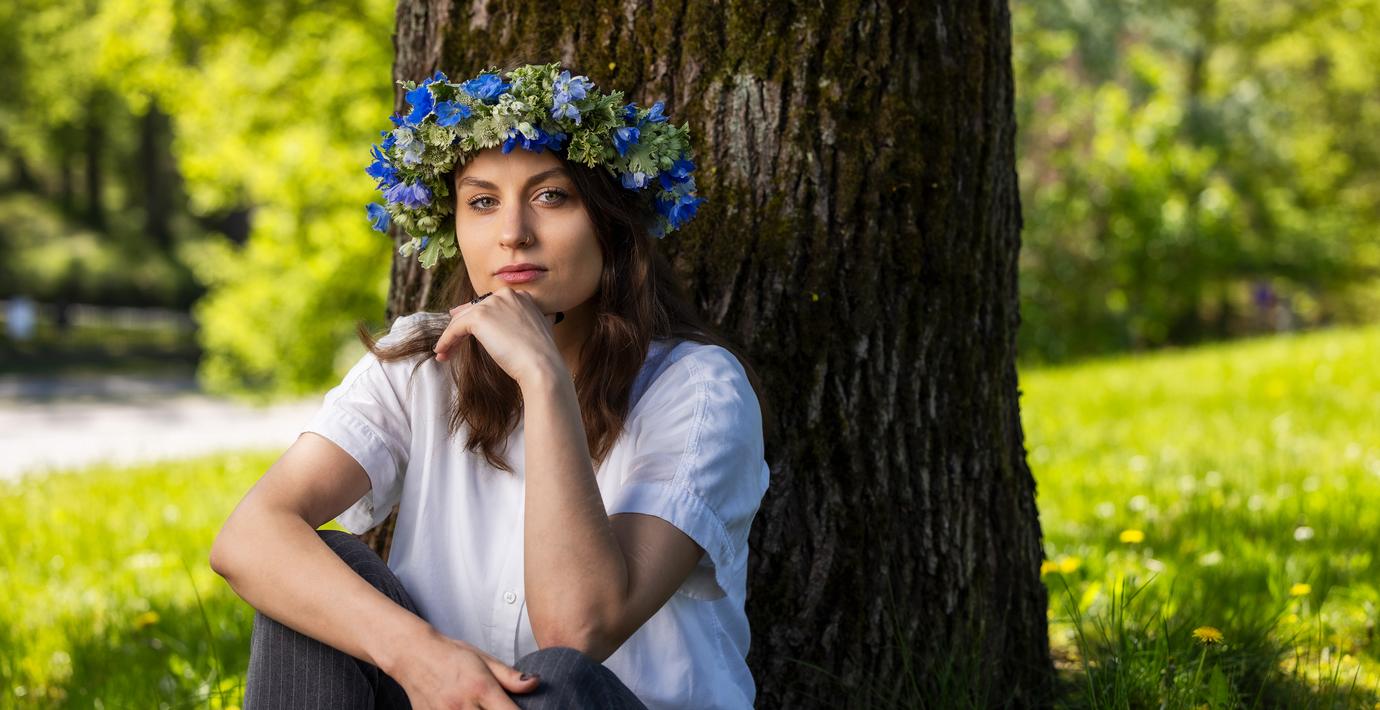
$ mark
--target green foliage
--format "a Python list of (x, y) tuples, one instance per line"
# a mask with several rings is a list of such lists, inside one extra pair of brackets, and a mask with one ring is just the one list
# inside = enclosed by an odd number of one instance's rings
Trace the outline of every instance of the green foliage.
[[(108, 233), (102, 234), (60, 213), (53, 205), (26, 192), (0, 196), (0, 261), (0, 299), (23, 293), (44, 302), (103, 303), (156, 306), (191, 303), (200, 290), (187, 268), (136, 235), (140, 227), (124, 221), (127, 214), (114, 213)], [(111, 233), (128, 235), (122, 239), (108, 238)]]
[(0, 12), (15, 25), (4, 30), (16, 40), (17, 69), (0, 93), (0, 146), (18, 147), (31, 165), (54, 165), (52, 130), (82, 118), (89, 97), (99, 91), (111, 92), (135, 112), (154, 99), (173, 117), (174, 154), (192, 213), (206, 216), (244, 205), (252, 206), (252, 231), (243, 247), (216, 236), (183, 238), (178, 254), (211, 293), (194, 308), (206, 356), (198, 376), (210, 391), (264, 395), (314, 391), (339, 378), (337, 355), (350, 344), (354, 322), (382, 315), (391, 258), (390, 241), (371, 231), (362, 209), (373, 189), (365, 170), (368, 145), (391, 104), (393, 3), (383, 0), (333, 3), (130, 0), (54, 4), (25, 0)]
[(1021, 272), (1023, 308), (1022, 353), (1031, 360), (1057, 360), (1082, 354), (1182, 343), (1262, 329), (1253, 321), (1252, 287), (1263, 283), (1290, 297), (1306, 324), (1342, 318), (1369, 320), (1380, 315), (1374, 287), (1380, 274), (1380, 246), (1373, 237), (1380, 220), (1380, 154), (1371, 138), (1380, 127), (1380, 80), (1367, 67), (1380, 66), (1380, 51), (1371, 39), (1380, 31), (1380, 1), (1354, 0), (1302, 5), (1199, 0), (1143, 0), (1137, 3), (1097, 4), (1058, 0), (1013, 6), (1019, 143), (1018, 150), (1025, 224)]

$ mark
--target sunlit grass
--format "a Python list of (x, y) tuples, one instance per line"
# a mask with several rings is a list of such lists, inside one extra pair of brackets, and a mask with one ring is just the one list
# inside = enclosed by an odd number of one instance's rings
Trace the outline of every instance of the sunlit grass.
[(130, 708), (225, 707), (240, 703), (253, 613), (208, 566), (208, 550), (226, 515), (280, 452), (217, 456), (127, 469), (104, 467), (0, 483), (0, 692), (0, 707), (85, 707)]
[[(1070, 704), (1102, 707), (1195, 704), (1274, 707), (1373, 707), (1380, 684), (1380, 659), (1373, 638), (1380, 587), (1380, 572), (1373, 560), (1380, 535), (1380, 339), (1380, 327), (1279, 337), (1137, 358), (1125, 358), (1022, 373), (1022, 408), (1030, 463), (1035, 473), (1048, 560), (1042, 572), (1051, 593), (1051, 643), (1084, 694)], [(1199, 626), (1220, 629), (1223, 641), (1208, 648), (1191, 635)]]

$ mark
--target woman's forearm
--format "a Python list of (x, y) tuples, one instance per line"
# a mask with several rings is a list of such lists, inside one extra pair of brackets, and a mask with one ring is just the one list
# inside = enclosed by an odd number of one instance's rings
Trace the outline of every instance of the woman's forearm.
[(549, 368), (523, 382), (525, 451), (524, 578), (529, 617), (539, 646), (566, 645), (593, 652), (602, 632), (612, 623), (626, 592), (628, 575), (624, 555), (615, 536), (594, 475), (576, 391), (568, 373)]
[(428, 622), (402, 607), (353, 571), (300, 516), (284, 511), (240, 509), (228, 520), (213, 546), (214, 569), (251, 606), (288, 627), (374, 665), (393, 677), (397, 665), (405, 661), (406, 650), (438, 633)]

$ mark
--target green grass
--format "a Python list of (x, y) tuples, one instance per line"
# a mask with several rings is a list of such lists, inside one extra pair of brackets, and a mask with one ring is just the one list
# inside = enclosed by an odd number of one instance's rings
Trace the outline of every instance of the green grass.
[(107, 708), (230, 707), (241, 702), (253, 613), (208, 566), (209, 548), (219, 527), (235, 504), (281, 451), (212, 457), (126, 469), (102, 467), (0, 484), (0, 687), (0, 707), (94, 707), (99, 698)]
[[(1380, 592), (1380, 570), (1374, 562), (1380, 530), (1380, 336), (1380, 327), (1276, 337), (1212, 347), (1022, 373), (1023, 415), (1030, 464), (1035, 472), (1048, 560), (1044, 576), (1051, 595), (1051, 643), (1079, 693), (1067, 703), (1074, 707), (1237, 707), (1373, 707), (1380, 682), (1380, 659), (1373, 637)], [(1209, 647), (1194, 640), (1191, 631), (1204, 625), (1220, 629), (1224, 643)]]
[[(1046, 540), (1052, 644), (1066, 689), (1060, 704), (1066, 707), (1374, 707), (1380, 682), (1380, 653), (1373, 641), (1380, 579), (1373, 557), (1380, 521), (1380, 378), (1380, 328), (1309, 334), (1022, 372), (1023, 416)], [(207, 550), (226, 514), (279, 453), (261, 452), (126, 469), (102, 467), (0, 485), (0, 692), (0, 707), (92, 706), (99, 697), (107, 707), (230, 707), (240, 703), (253, 613), (206, 565)], [(1209, 647), (1193, 639), (1194, 628), (1220, 628), (1224, 642)], [(947, 683), (962, 694), (963, 678)]]

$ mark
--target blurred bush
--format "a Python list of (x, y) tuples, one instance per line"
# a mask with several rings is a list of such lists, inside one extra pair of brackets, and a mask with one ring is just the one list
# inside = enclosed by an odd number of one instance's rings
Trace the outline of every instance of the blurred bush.
[[(30, 294), (84, 293), (76, 282), (112, 283), (124, 281), (179, 283), (171, 265), (160, 274), (158, 261), (116, 252), (112, 224), (169, 211), (152, 201), (163, 188), (175, 193), (190, 221), (175, 225), (167, 253), (210, 291), (194, 308), (205, 353), (198, 375), (210, 391), (265, 395), (317, 391), (339, 377), (335, 354), (351, 344), (355, 320), (382, 317), (392, 243), (371, 230), (363, 212), (373, 187), (365, 173), (369, 146), (390, 123), (393, 3), (387, 0), (330, 3), (142, 0), (52, 4), (37, 0), (21, 0), (0, 10), (0, 59), (9, 61), (15, 80), (0, 88), (0, 156), (9, 158), (12, 187), (44, 194), (68, 216), (90, 227), (87, 231), (34, 223), (27, 214), (10, 221), (16, 239), (37, 247), (5, 262), (6, 273), (31, 272)], [(112, 154), (154, 163), (159, 151), (140, 142), (141, 129), (156, 133), (158, 112), (170, 116), (170, 154), (177, 180), (158, 185), (159, 173), (146, 167), (127, 180), (84, 181), (92, 174), (117, 175), (107, 164)], [(249, 230), (239, 238), (215, 230), (222, 217), (252, 210)], [(112, 111), (93, 112), (96, 99)], [(145, 233), (163, 230), (150, 219)]]
[(1013, 5), (1019, 162), (1025, 225), (1021, 270), (1024, 326), (1019, 336), (1023, 358), (1057, 360), (1093, 353), (1197, 342), (1274, 329), (1380, 317), (1380, 241), (1380, 147), (1372, 140), (1380, 126), (1380, 43), (1380, 2), (1371, 0), (1298, 3), (1233, 0), (1142, 0), (1120, 3), (1043, 0)]

